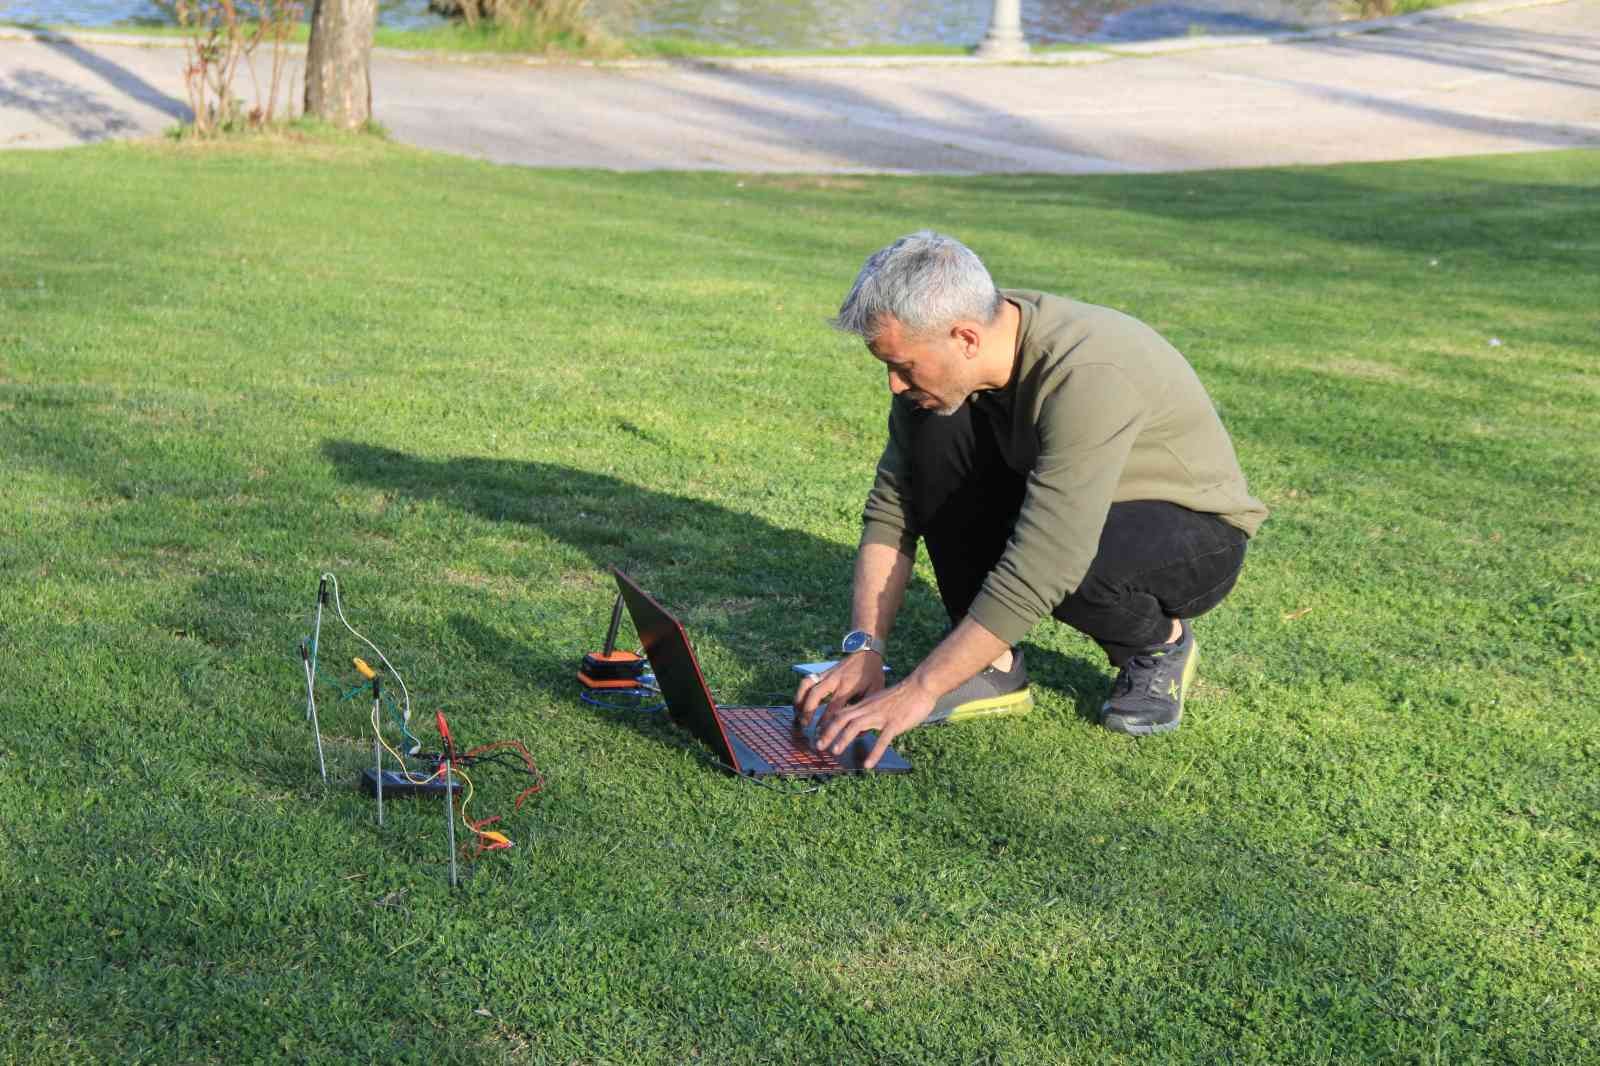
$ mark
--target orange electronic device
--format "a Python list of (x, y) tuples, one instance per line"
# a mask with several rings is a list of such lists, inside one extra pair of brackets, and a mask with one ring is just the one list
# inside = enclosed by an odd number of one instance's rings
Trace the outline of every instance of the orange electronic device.
[(631, 652), (616, 650), (615, 645), (623, 608), (623, 599), (620, 594), (615, 602), (603, 650), (586, 654), (577, 676), (581, 684), (592, 690), (621, 690), (638, 688), (647, 660)]

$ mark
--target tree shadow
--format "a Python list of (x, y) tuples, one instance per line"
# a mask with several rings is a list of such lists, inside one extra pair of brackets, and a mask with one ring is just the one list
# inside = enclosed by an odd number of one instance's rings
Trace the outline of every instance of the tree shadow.
[[(537, 461), (466, 457), (433, 460), (374, 445), (330, 439), (321, 448), (341, 478), (414, 498), (439, 501), (489, 520), (525, 523), (584, 555), (596, 572), (617, 564), (663, 600), (690, 615), (691, 633), (732, 646), (749, 646), (751, 632), (764, 634), (768, 654), (789, 662), (812, 658), (831, 641), (839, 619), (847, 616), (853, 548), (706, 502), (635, 486), (608, 475)], [(489, 628), (465, 615), (451, 617), (453, 631), (488, 663), (559, 702), (570, 699), (572, 664)], [(1030, 644), (1030, 671), (1042, 682), (1071, 696), (1078, 716), (1096, 722), (1106, 683), (1102, 670), (1091, 661)], [(933, 590), (922, 586), (897, 629), (909, 647), (932, 648), (947, 624)], [(617, 711), (618, 719), (654, 737), (668, 736), (645, 716)], [(742, 597), (738, 612), (718, 612), (716, 602), (729, 596)]]
[[(753, 605), (741, 604), (737, 625), (714, 610), (694, 620), (695, 629), (725, 637), (749, 629), (792, 633), (794, 648), (811, 647), (824, 622), (846, 614), (854, 548), (704, 501), (633, 485), (613, 476), (550, 463), (480, 457), (428, 459), (388, 448), (350, 441), (329, 440), (321, 448), (340, 479), (418, 500), (435, 501), (490, 521), (520, 523), (581, 554), (596, 573), (618, 565), (665, 602), (687, 612), (726, 597), (755, 598)], [(808, 626), (801, 620), (808, 615), (820, 619)]]
[(139, 125), (128, 113), (105, 103), (97, 94), (71, 84), (43, 71), (23, 69), (13, 72), (8, 76), (0, 75), (0, 108), (13, 109), (30, 114), (64, 132), (81, 144), (134, 133)]
[(39, 43), (70, 60), (85, 70), (95, 75), (120, 94), (152, 108), (177, 121), (187, 121), (193, 116), (188, 105), (158, 88), (128, 68), (109, 59), (98, 52), (92, 51), (64, 38), (50, 36), (39, 39)]
[[(923, 159), (909, 168), (925, 172), (1043, 172), (1080, 174), (1152, 169), (1123, 163), (1127, 131), (1108, 141), (1108, 131), (1099, 125), (1038, 118), (1076, 99), (1087, 103), (1091, 93), (1071, 70), (1022, 66), (1012, 70), (1013, 93), (996, 97), (983, 69), (952, 69), (909, 86), (899, 77), (857, 71), (849, 81), (825, 74), (747, 69), (682, 59), (683, 78), (658, 84), (658, 92), (686, 104), (672, 117), (700, 134), (724, 136), (732, 129), (754, 144), (782, 151), (800, 142), (821, 145), (845, 167), (904, 172), (908, 159)], [(1276, 54), (1405, 61), (1504, 80), (1515, 86), (1545, 85), (1568, 89), (1593, 88), (1593, 43), (1583, 36), (1456, 20), (1330, 40), (1293, 41), (1274, 45)], [(1293, 107), (1305, 102), (1336, 112), (1345, 108), (1478, 137), (1491, 135), (1554, 148), (1594, 144), (1594, 132), (1581, 122), (1550, 120), (1546, 115), (1518, 109), (1514, 95), (1492, 115), (1454, 96), (1418, 101), (1418, 88), (1350, 87), (1334, 74), (1319, 75), (1308, 63), (1289, 67), (1292, 76), (1276, 77), (1269, 61), (1255, 79)], [(1145, 159), (1168, 159), (1153, 169), (1192, 169), (1176, 130), (1145, 137)], [(1179, 72), (1171, 97), (1148, 100), (1157, 109), (1193, 107), (1182, 98), (1190, 85), (1203, 85), (1213, 66), (1226, 70), (1226, 61), (1205, 61), (1199, 71)], [(1245, 16), (1215, 16), (1231, 32), (1258, 32), (1274, 28)], [(1189, 64), (1193, 60), (1161, 58), (1141, 62)], [(1180, 6), (1176, 15), (1187, 19), (1195, 12)], [(1261, 137), (1259, 128), (1236, 135)]]
[(0, 108), (11, 109), (35, 116), (81, 143), (135, 135), (143, 128), (140, 119), (121, 105), (132, 103), (151, 109), (172, 120), (187, 121), (191, 116), (189, 107), (132, 70), (92, 50), (50, 33), (41, 33), (31, 43), (56, 53), (101, 81), (110, 92), (109, 96), (46, 70), (21, 67), (0, 71)]
[(1401, 171), (1367, 166), (1228, 170), (1142, 177), (1137, 180), (1037, 175), (975, 176), (959, 180), (963, 194), (1003, 199), (1015, 209), (985, 226), (1020, 235), (1035, 233), (1033, 218), (1041, 211), (1104, 209), (1132, 212), (1185, 225), (1240, 224), (1271, 228), (1291, 237), (1388, 250), (1421, 257), (1483, 255), (1509, 267), (1528, 262), (1591, 269), (1593, 254), (1569, 236), (1600, 215), (1592, 184), (1527, 181), (1501, 161), (1453, 160), (1416, 163)]
[(1583, 89), (1600, 88), (1600, 56), (1594, 38), (1573, 34), (1510, 27), (1488, 20), (1451, 19), (1397, 32), (1376, 32), (1309, 42), (1297, 45), (1313, 52), (1322, 52), (1342, 58), (1357, 53), (1402, 58), (1463, 71)]
[[(448, 620), (451, 630), (472, 652), (478, 660), (516, 679), (521, 685), (541, 694), (554, 706), (573, 702), (573, 676), (575, 664), (536, 644), (520, 640), (465, 614), (454, 614)], [(619, 698), (608, 699), (601, 692), (596, 702), (584, 706), (595, 718), (611, 727), (630, 730), (651, 742), (686, 752), (712, 769), (721, 770), (709, 750), (684, 730), (674, 725), (654, 699), (634, 704)]]

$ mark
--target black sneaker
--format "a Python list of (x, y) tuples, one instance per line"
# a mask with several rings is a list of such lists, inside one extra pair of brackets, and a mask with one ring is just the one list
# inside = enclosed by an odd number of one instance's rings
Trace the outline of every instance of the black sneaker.
[(1177, 641), (1144, 649), (1126, 662), (1113, 682), (1111, 694), (1102, 707), (1102, 725), (1111, 730), (1133, 735), (1145, 735), (1173, 731), (1179, 727), (1184, 702), (1197, 671), (1198, 659), (1197, 644), (1190, 626), (1181, 621), (1182, 633)]
[(1010, 669), (1002, 672), (991, 666), (939, 699), (932, 713), (924, 720), (924, 724), (961, 721), (984, 717), (1027, 713), (1033, 707), (1022, 651), (1020, 647), (1012, 649), (1012, 663)]

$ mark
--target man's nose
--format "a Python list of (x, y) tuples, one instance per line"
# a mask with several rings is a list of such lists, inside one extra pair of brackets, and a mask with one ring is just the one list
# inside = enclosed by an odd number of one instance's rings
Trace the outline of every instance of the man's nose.
[(909, 383), (895, 370), (892, 369), (888, 371), (888, 384), (892, 395), (899, 395), (905, 392), (909, 387)]

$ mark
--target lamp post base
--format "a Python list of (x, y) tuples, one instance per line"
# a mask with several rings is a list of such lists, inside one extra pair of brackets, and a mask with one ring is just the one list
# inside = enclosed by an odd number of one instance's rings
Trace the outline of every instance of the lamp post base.
[(991, 16), (985, 37), (978, 46), (975, 53), (977, 58), (989, 60), (1010, 60), (1026, 58), (1030, 53), (1022, 27), (1021, 0), (993, 0)]
[(991, 60), (1008, 60), (1028, 58), (1032, 53), (1025, 39), (1020, 36), (998, 36), (992, 35), (985, 38), (977, 47), (974, 54), (977, 58)]

